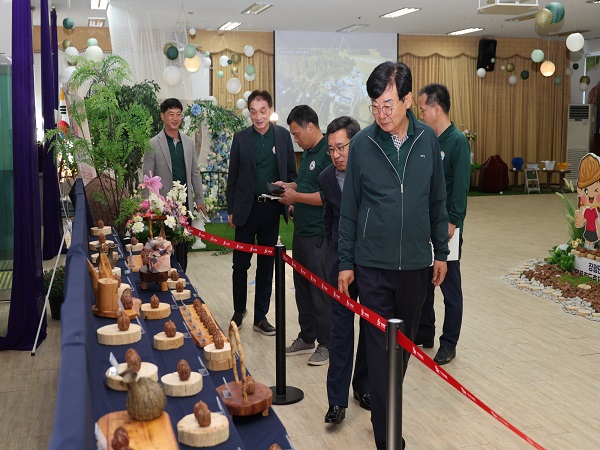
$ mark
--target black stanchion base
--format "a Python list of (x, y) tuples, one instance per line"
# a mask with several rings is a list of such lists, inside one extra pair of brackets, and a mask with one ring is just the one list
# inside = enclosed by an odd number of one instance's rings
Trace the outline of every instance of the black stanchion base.
[(276, 386), (269, 387), (272, 391), (272, 405), (287, 405), (296, 403), (302, 400), (304, 396), (303, 391), (297, 388), (289, 386), (286, 386), (286, 391), (284, 395), (276, 395)]

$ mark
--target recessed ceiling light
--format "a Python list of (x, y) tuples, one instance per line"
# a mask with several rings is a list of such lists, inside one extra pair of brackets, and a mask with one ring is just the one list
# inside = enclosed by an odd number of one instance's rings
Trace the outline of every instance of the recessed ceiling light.
[(380, 18), (384, 18), (389, 19), (399, 17), (408, 14), (416, 12), (421, 10), (421, 8), (403, 8), (398, 10), (381, 15), (380, 14)]
[(88, 27), (103, 27), (105, 26), (106, 18), (98, 17), (89, 17), (88, 20)]
[(256, 15), (261, 13), (272, 6), (273, 6), (273, 4), (263, 3), (254, 3), (240, 12), (243, 14), (251, 14)]
[(450, 32), (446, 34), (448, 35), (456, 36), (458, 35), (462, 35), (481, 31), (485, 28), (474, 27), (472, 28), (468, 28), (461, 30)]
[(106, 10), (108, 6), (109, 0), (90, 0), (90, 9), (95, 10)]
[(336, 32), (346, 33), (351, 32), (364, 28), (368, 26), (367, 24), (352, 24), (354, 25), (347, 26), (347, 27), (336, 30)]
[(217, 29), (220, 31), (230, 31), (236, 28), (242, 24), (239, 22), (226, 22)]

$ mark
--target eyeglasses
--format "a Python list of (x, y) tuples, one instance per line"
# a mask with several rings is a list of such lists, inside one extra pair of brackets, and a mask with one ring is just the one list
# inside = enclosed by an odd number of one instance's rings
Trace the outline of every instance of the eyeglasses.
[(388, 116), (391, 115), (393, 110), (393, 106), (389, 106), (387, 105), (380, 107), (376, 105), (369, 105), (369, 109), (371, 113), (375, 116), (379, 115), (381, 110), (382, 112), (383, 110), (384, 115)]
[(335, 147), (328, 147), (326, 150), (326, 154), (329, 155), (336, 153), (336, 152), (341, 154), (344, 150), (350, 143), (350, 142), (347, 143), (342, 145), (338, 145)]

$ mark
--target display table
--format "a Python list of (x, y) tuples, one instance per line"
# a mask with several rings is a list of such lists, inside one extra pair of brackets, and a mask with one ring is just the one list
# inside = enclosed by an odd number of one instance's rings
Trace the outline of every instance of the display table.
[[(558, 181), (559, 190), (562, 191), (564, 190), (565, 182), (566, 175), (571, 172), (568, 170), (554, 170), (538, 169), (538, 175), (540, 178), (540, 183), (543, 183), (544, 180), (541, 178), (542, 174), (546, 174), (545, 182), (545, 186), (549, 188), (551, 187), (553, 176), (555, 173), (559, 174)], [(524, 169), (518, 170), (513, 168), (511, 172), (513, 173), (513, 186), (516, 188), (519, 184), (519, 174), (524, 173)]]
[[(156, 294), (160, 301), (174, 306), (168, 318), (153, 320), (138, 319), (143, 332), (139, 341), (133, 344), (110, 346), (99, 344), (96, 335), (96, 329), (115, 322), (115, 319), (93, 316), (92, 311), (94, 298), (86, 260), (89, 256), (88, 241), (93, 238), (89, 233), (87, 208), (82, 183), (79, 179), (74, 188), (75, 219), (73, 223), (72, 243), (67, 256), (65, 299), (62, 309), (61, 356), (54, 427), (49, 448), (58, 450), (71, 449), (96, 448), (95, 422), (107, 413), (126, 409), (127, 392), (114, 391), (106, 386), (105, 373), (110, 366), (109, 360), (110, 352), (121, 363), (128, 348), (135, 348), (142, 360), (157, 365), (159, 378), (175, 371), (179, 359), (186, 359), (193, 371), (198, 371), (205, 362), (203, 350), (195, 345), (188, 333), (184, 339), (184, 345), (178, 349), (162, 351), (153, 348), (153, 336), (164, 330), (164, 323), (171, 319), (176, 325), (179, 332), (187, 333), (181, 312), (171, 296), (170, 291), (162, 292), (159, 285), (150, 285), (147, 291), (141, 291), (139, 273), (127, 272), (124, 258), (120, 258), (117, 264), (122, 270), (122, 280), (133, 287), (133, 296), (141, 299), (143, 303), (148, 303), (152, 295)], [(239, 423), (230, 416), (216, 390), (216, 386), (223, 384), (222, 377), (233, 383), (233, 370), (215, 372), (209, 372), (203, 379), (203, 388), (198, 394), (188, 397), (168, 397), (165, 410), (169, 415), (174, 432), (177, 437), (177, 422), (193, 412), (194, 404), (200, 400), (204, 401), (212, 412), (221, 413), (229, 422), (230, 435), (228, 441), (210, 448), (221, 449), (245, 449), (266, 448), (277, 442), (283, 449), (289, 446), (285, 429), (274, 411), (270, 410), (268, 416), (259, 415), (242, 419)], [(183, 302), (191, 304), (198, 294), (192, 287), (193, 296)], [(121, 256), (123, 251), (117, 235), (111, 238), (117, 241)], [(188, 445), (179, 444), (180, 449), (192, 449)], [(180, 269), (172, 257), (172, 266)], [(185, 275), (180, 270), (180, 276), (185, 279)]]

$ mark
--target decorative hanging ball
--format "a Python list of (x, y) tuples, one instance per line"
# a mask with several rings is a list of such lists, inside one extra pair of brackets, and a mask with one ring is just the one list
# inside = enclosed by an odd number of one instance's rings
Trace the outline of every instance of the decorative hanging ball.
[(79, 52), (78, 51), (75, 47), (71, 46), (69, 46), (64, 50), (65, 56), (65, 58), (68, 63), (72, 63), (75, 62), (75, 57), (79, 56)]
[(62, 43), (62, 48), (65, 49), (72, 46), (73, 45), (71, 40), (69, 39), (65, 39)]
[(554, 84), (557, 85), (561, 85), (562, 83), (562, 77), (560, 76), (555, 76), (554, 80)]
[(523, 80), (527, 80), (529, 77), (529, 72), (527, 70), (523, 70), (520, 75)]
[(574, 70), (578, 70), (579, 68), (579, 64), (577, 63), (575, 63), (572, 65), (573, 69)]
[(535, 21), (538, 26), (543, 28), (551, 24), (552, 22), (552, 12), (548, 9), (544, 8), (537, 11), (535, 15)]
[(224, 76), (224, 72), (221, 70), (220, 69), (217, 73), (217, 77), (219, 78), (223, 78)]
[(246, 100), (245, 100), (242, 98), (241, 98), (237, 100), (236, 105), (238, 109), (242, 110), (246, 108)]
[(210, 57), (205, 56), (205, 57), (202, 58), (202, 66), (207, 69), (211, 67), (212, 63), (212, 61)]
[(506, 65), (502, 65), (501, 68), (502, 71), (505, 71), (506, 69)]
[(476, 73), (479, 78), (482, 78), (486, 76), (486, 72), (485, 68), (479, 68)]
[(248, 109), (249, 108), (244, 108), (242, 111), (242, 113), (243, 117), (248, 118), (250, 117), (250, 113)]
[(508, 72), (512, 72), (515, 68), (514, 64), (512, 63), (508, 63), (506, 66), (506, 71)]
[(250, 76), (255, 75), (256, 71), (254, 66), (250, 64), (248, 65), (247, 65), (245, 69), (245, 73)]
[(204, 54), (205, 57), (210, 57), (210, 52), (208, 51), (207, 50)]
[(189, 28), (188, 32), (190, 36), (194, 37), (195, 36), (197, 31), (196, 30), (194, 27), (190, 27), (192, 28)]
[(219, 59), (219, 63), (221, 67), (226, 67), (228, 64), (229, 57), (226, 55), (221, 55)]
[(76, 69), (76, 67), (72, 66), (68, 66), (62, 70), (59, 76), (59, 79), (60, 83), (65, 84), (69, 82), (70, 78)]
[(241, 61), (241, 55), (237, 53), (233, 53), (231, 57), (231, 60), (233, 64), (239, 64)]
[(579, 81), (581, 82), (579, 83), (584, 83), (589, 85), (591, 81), (590, 77), (586, 75), (582, 76), (581, 76)]
[(248, 101), (249, 96), (251, 95), (251, 91), (245, 91), (243, 95), (244, 100)]
[(65, 29), (70, 30), (74, 28), (74, 22), (70, 17), (69, 19), (68, 17), (63, 20), (63, 26)]
[(90, 46), (85, 50), (84, 54), (85, 58), (86, 58), (93, 61), (97, 63), (101, 63), (103, 59), (103, 53), (102, 49), (98, 46)]
[(231, 78), (227, 81), (226, 85), (227, 91), (232, 94), (235, 95), (240, 92), (241, 88), (241, 83), (239, 79), (237, 78)]
[(543, 51), (539, 49), (536, 49), (532, 51), (531, 56), (532, 61), (536, 62), (537, 63), (542, 62), (544, 59), (544, 53)]
[(189, 44), (185, 46), (183, 52), (185, 57), (188, 58), (192, 58), (196, 56), (196, 48), (194, 45), (190, 44)]
[(98, 40), (95, 38), (89, 38), (87, 41), (87, 45), (88, 47), (93, 46), (98, 46)]
[(549, 77), (553, 75), (555, 71), (555, 67), (554, 63), (548, 60), (545, 60), (540, 67), (540, 71), (544, 77)]
[(171, 45), (167, 48), (166, 55), (169, 60), (173, 60), (177, 59), (179, 55), (179, 51), (178, 50), (175, 46)]
[(211, 103), (215, 106), (219, 105), (217, 100), (216, 97), (212, 96), (208, 96), (206, 99), (207, 101), (211, 101)]
[(568, 67), (566, 68), (565, 69), (565, 75), (570, 77), (573, 73), (573, 69), (569, 67)]
[(545, 9), (549, 10), (552, 14), (552, 18), (551, 23), (558, 23), (562, 21), (564, 17), (565, 13), (565, 11), (564, 7), (561, 3), (557, 2), (552, 2), (547, 5)]
[(244, 73), (244, 77), (247, 81), (251, 82), (255, 80), (256, 74), (252, 75), (248, 75), (247, 73)]
[(246, 45), (244, 48), (244, 53), (247, 57), (251, 57), (254, 55), (255, 51), (254, 47), (250, 45)]
[(238, 74), (238, 67), (235, 66), (231, 68), (231, 71), (232, 75), (237, 76)]
[(580, 83), (579, 85), (579, 89), (582, 93), (583, 92), (587, 89), (588, 85), (589, 84), (584, 83)]
[(566, 45), (569, 50), (573, 52), (576, 52), (582, 49), (584, 45), (585, 41), (583, 36), (579, 33), (573, 33), (568, 36), (566, 40)]
[(184, 66), (188, 72), (193, 73), (197, 72), (200, 69), (201, 65), (201, 61), (198, 55), (194, 55), (194, 57), (190, 58), (185, 58), (184, 62)]
[(180, 69), (175, 66), (169, 66), (164, 69), (163, 74), (163, 79), (165, 83), (170, 87), (174, 87), (180, 84), (182, 79), (182, 75)]
[(514, 85), (516, 84), (518, 80), (516, 75), (510, 75), (508, 79), (509, 84)]

